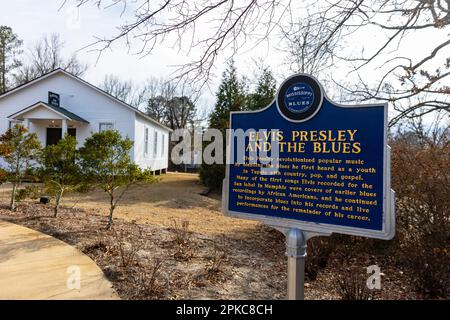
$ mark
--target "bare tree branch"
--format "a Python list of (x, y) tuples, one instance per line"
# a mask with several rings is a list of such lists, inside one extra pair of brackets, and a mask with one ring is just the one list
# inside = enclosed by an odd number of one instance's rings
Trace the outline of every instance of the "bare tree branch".
[[(280, 21), (290, 12), (291, 0), (197, 0), (193, 1), (183, 0), (165, 0), (159, 3), (146, 0), (139, 0), (134, 2), (129, 0), (66, 0), (63, 6), (71, 2), (79, 6), (91, 3), (103, 8), (120, 5), (124, 5), (123, 10), (133, 15), (134, 21), (119, 26), (117, 35), (107, 38), (99, 38), (86, 48), (98, 51), (100, 57), (105, 50), (110, 49), (115, 42), (123, 40), (134, 53), (143, 56), (150, 54), (160, 45), (164, 42), (165, 47), (170, 42), (181, 51), (188, 54), (194, 49), (200, 50), (200, 54), (197, 58), (177, 66), (173, 76), (180, 81), (192, 83), (198, 83), (202, 86), (208, 83), (212, 75), (212, 70), (220, 54), (225, 54), (226, 58), (230, 59), (240, 50), (251, 42), (257, 45), (267, 39), (269, 35), (280, 27)], [(207, 22), (208, 28), (204, 28)], [(139, 49), (135, 49), (139, 43)]]

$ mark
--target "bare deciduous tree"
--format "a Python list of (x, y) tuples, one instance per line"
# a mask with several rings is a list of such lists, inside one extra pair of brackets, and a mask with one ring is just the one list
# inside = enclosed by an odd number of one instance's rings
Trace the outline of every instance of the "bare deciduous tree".
[(111, 75), (105, 75), (104, 80), (100, 83), (99, 87), (106, 92), (115, 97), (123, 101), (131, 104), (132, 97), (134, 89), (134, 85), (131, 80), (126, 81), (122, 81), (119, 77), (109, 74)]
[(195, 105), (198, 95), (195, 91), (182, 86), (178, 86), (172, 81), (152, 77), (148, 79), (141, 84), (134, 84), (131, 80), (125, 81), (114, 75), (106, 75), (103, 81), (99, 86), (101, 89), (115, 97), (145, 112), (155, 120), (168, 126), (173, 129), (185, 128), (196, 120), (197, 110)]
[(195, 91), (183, 86), (178, 86), (172, 81), (161, 79), (153, 79), (155, 78), (149, 80), (148, 101), (146, 111), (150, 116), (173, 129), (186, 128), (197, 120), (197, 112), (196, 103), (198, 98), (198, 94)]
[[(326, 67), (330, 62), (351, 64), (358, 85), (341, 88), (349, 91), (353, 99), (390, 102), (398, 113), (391, 121), (391, 126), (403, 118), (421, 116), (434, 111), (449, 110), (450, 87), (444, 83), (450, 74), (450, 59), (447, 54), (450, 43), (447, 31), (450, 24), (450, 2), (446, 0), (332, 0), (325, 2), (308, 3), (308, 15), (297, 8), (299, 4), (288, 0), (249, 0), (245, 1), (215, 0), (166, 0), (161, 2), (118, 0), (71, 0), (79, 6), (92, 2), (101, 7), (123, 5), (123, 11), (131, 12), (134, 18), (120, 26), (118, 34), (109, 38), (98, 38), (93, 45), (101, 52), (120, 39), (125, 40), (128, 45), (140, 46), (136, 52), (145, 55), (151, 53), (164, 41), (165, 47), (171, 42), (181, 50), (200, 52), (194, 60), (180, 66), (176, 73), (176, 78), (187, 80), (191, 83), (204, 83), (210, 78), (213, 66), (217, 61), (218, 56), (227, 51), (228, 58), (250, 46), (254, 48), (271, 35), (279, 31), (285, 36), (289, 35), (305, 50), (298, 61), (300, 68), (309, 72), (316, 72)], [(433, 30), (443, 38), (430, 48), (427, 54), (417, 59), (409, 50), (401, 49), (405, 39), (411, 34), (415, 37), (426, 30)], [(347, 52), (333, 51), (335, 44), (365, 30), (373, 36), (364, 39), (360, 52)], [(382, 72), (377, 83), (366, 83), (359, 75), (363, 72), (375, 72)], [(385, 40), (374, 35), (386, 35)], [(291, 22), (300, 20), (300, 24)], [(209, 28), (200, 28), (207, 24)]]
[[(188, 63), (180, 66), (176, 73), (176, 78), (180, 80), (188, 80), (188, 82), (204, 84), (210, 79), (212, 68), (220, 54), (227, 50), (230, 58), (243, 47), (249, 44), (251, 39), (255, 46), (264, 41), (277, 28), (282, 20), (291, 13), (291, 0), (250, 0), (240, 1), (218, 0), (164, 0), (160, 2), (154, 2), (143, 0), (134, 1), (126, 0), (64, 0), (63, 5), (70, 2), (80, 6), (90, 3), (104, 8), (119, 5), (123, 5), (123, 13), (130, 13), (133, 17), (118, 28), (118, 33), (112, 37), (100, 38), (92, 45), (101, 52), (112, 47), (112, 44), (123, 39), (128, 45), (137, 44), (136, 53), (144, 55), (150, 54), (163, 40), (166, 47), (171, 43), (175, 48), (186, 51), (193, 49), (200, 50), (200, 55)], [(204, 28), (204, 22), (208, 23), (208, 28)]]
[(175, 95), (176, 87), (172, 82), (161, 78), (151, 78), (147, 81), (148, 83), (148, 99), (146, 107), (146, 113), (153, 118), (158, 121), (162, 123), (169, 124), (168, 114), (169, 116), (168, 107), (168, 101), (172, 99)]
[(63, 50), (65, 45), (58, 34), (52, 34), (48, 36), (45, 36), (32, 47), (27, 50), (25, 60), (20, 68), (18, 68), (14, 78), (17, 85), (24, 83), (43, 75), (56, 69), (61, 68), (77, 76), (83, 75), (89, 66), (80, 62), (75, 54), (71, 55), (68, 59), (64, 57)]
[[(352, 65), (350, 74), (356, 74), (356, 84), (345, 85), (335, 84), (349, 93), (352, 100), (388, 102), (393, 106), (397, 113), (390, 121), (390, 125), (394, 125), (404, 118), (420, 117), (426, 114), (437, 111), (450, 111), (450, 88), (445, 81), (450, 77), (450, 58), (449, 54), (450, 42), (448, 31), (450, 24), (450, 1), (429, 0), (404, 1), (400, 0), (334, 0), (308, 17), (307, 25), (319, 26), (325, 23), (328, 27), (320, 35), (321, 41), (315, 44), (315, 52), (320, 53), (335, 43), (349, 38), (354, 33), (366, 30), (379, 31), (379, 35), (387, 35), (381, 41), (375, 37), (373, 43), (370, 37), (363, 44), (374, 43), (374, 49), (367, 54), (363, 47), (360, 52), (352, 54), (333, 53), (333, 57), (341, 63), (347, 62)], [(411, 34), (417, 39), (424, 39), (428, 30), (444, 37), (437, 37), (434, 45), (427, 49), (428, 53), (418, 58), (411, 50)], [(381, 73), (376, 83), (368, 83), (361, 74), (375, 71)]]
[(286, 51), (288, 57), (287, 62), (289, 65), (289, 69), (296, 73), (299, 72), (310, 74), (316, 76), (331, 67), (334, 61), (334, 55), (338, 47), (337, 38), (333, 38), (327, 41), (326, 36), (330, 30), (330, 26), (324, 19), (317, 22), (299, 19), (297, 22), (292, 22), (288, 30), (281, 30), (287, 47), (281, 51)]

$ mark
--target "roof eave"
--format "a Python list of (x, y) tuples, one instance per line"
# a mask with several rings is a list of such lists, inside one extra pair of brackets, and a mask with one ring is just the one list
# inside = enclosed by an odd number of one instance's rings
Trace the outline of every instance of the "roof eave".
[(50, 72), (28, 82), (10, 90), (0, 95), (0, 99), (1, 99), (13, 93), (33, 84), (40, 81), (45, 79), (58, 73), (62, 73), (70, 77), (83, 83), (113, 100), (130, 109), (136, 113), (147, 119), (162, 128), (170, 132), (174, 132), (172, 129), (160, 123), (143, 112), (138, 109), (119, 99), (113, 96), (107, 92), (88, 82), (80, 78), (61, 68), (58, 68)]
[[(69, 115), (54, 108), (48, 104), (44, 102), (40, 101), (20, 110), (15, 113), (8, 116), (6, 117), (11, 119), (29, 111), (39, 106), (43, 106), (49, 109), (68, 120), (80, 122), (83, 122), (89, 124), (89, 122), (81, 117), (77, 116), (77, 118), (72, 117)], [(60, 108), (65, 110), (65, 111), (70, 113), (71, 112), (63, 108)]]

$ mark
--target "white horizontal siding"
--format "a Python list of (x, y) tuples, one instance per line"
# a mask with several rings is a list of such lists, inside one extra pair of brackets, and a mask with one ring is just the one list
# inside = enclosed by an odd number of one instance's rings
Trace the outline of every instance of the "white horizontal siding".
[[(137, 114), (136, 113), (135, 136), (135, 152), (134, 157), (135, 161), (139, 166), (153, 170), (157, 170), (166, 169), (168, 166), (168, 146), (169, 132), (166, 130), (156, 125), (147, 119)], [(149, 137), (148, 142), (148, 152), (145, 154), (145, 129), (148, 128)], [(155, 133), (158, 135), (156, 147), (156, 153), (155, 150)], [(162, 144), (164, 138), (164, 146)]]
[[(99, 123), (104, 122), (112, 122), (115, 129), (119, 131), (123, 137), (128, 137), (136, 143), (130, 155), (135, 162), (142, 167), (154, 170), (165, 169), (168, 163), (168, 139), (169, 131), (147, 119), (114, 99), (89, 86), (83, 82), (61, 72), (56, 73), (44, 79), (40, 80), (17, 91), (0, 98), (0, 134), (4, 133), (9, 127), (9, 121), (6, 117), (40, 101), (47, 102), (49, 91), (60, 94), (60, 106), (87, 120), (90, 124), (72, 123), (72, 126), (77, 128), (77, 140), (79, 146), (83, 144), (85, 139), (93, 133), (99, 131)], [(160, 136), (165, 135), (165, 150), (161, 153), (153, 154), (153, 145), (149, 146), (150, 157), (143, 157), (144, 125), (150, 127), (150, 145), (154, 138), (153, 133), (156, 129)], [(46, 141), (46, 123), (30, 120), (30, 130), (37, 133), (43, 146)]]

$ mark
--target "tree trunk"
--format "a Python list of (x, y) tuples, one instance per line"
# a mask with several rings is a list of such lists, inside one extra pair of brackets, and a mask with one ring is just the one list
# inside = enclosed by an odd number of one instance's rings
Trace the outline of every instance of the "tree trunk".
[(113, 222), (113, 214), (115, 207), (114, 203), (114, 199), (113, 196), (110, 196), (110, 208), (108, 221), (107, 228), (108, 230), (111, 229)]
[(61, 190), (57, 195), (55, 201), (56, 201), (54, 209), (54, 215), (55, 219), (57, 217), (60, 204), (61, 199), (63, 195), (64, 190), (62, 188)]
[(1, 77), (0, 94), (5, 92), (6, 90), (6, 52), (5, 43), (3, 40), (1, 43), (2, 52), (0, 56), (2, 60), (1, 63)]
[(10, 206), (10, 208), (13, 212), (16, 208), (16, 204), (15, 199), (17, 187), (17, 183), (15, 180), (13, 183), (13, 187), (11, 195)]
[(112, 207), (111, 206), (108, 220), (107, 228), (108, 230), (111, 229), (113, 222), (113, 214), (114, 208)]

